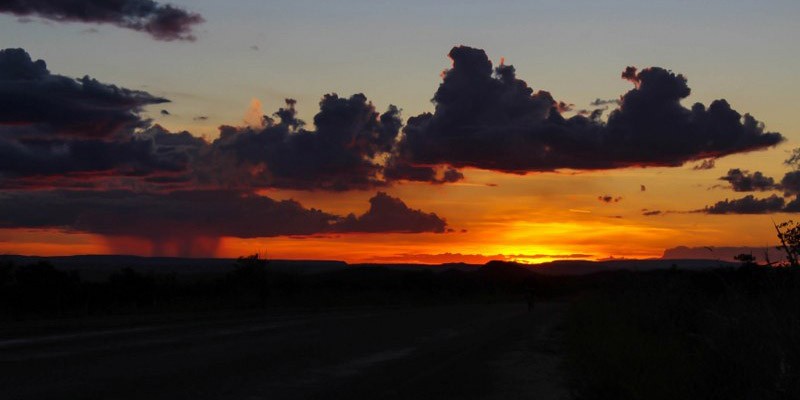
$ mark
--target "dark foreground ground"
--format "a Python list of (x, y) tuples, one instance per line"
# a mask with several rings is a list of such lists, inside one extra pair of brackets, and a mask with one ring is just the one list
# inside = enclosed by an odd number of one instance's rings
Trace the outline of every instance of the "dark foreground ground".
[(560, 366), (560, 328), (566, 305), (559, 303), (540, 303), (531, 313), (520, 304), (506, 304), (392, 308), (354, 308), (305, 313), (278, 313), (144, 324), (136, 327), (82, 331), (67, 335), (0, 339), (0, 384), (3, 399), (345, 399), (425, 398), (446, 399), (518, 398), (557, 399), (566, 397)]

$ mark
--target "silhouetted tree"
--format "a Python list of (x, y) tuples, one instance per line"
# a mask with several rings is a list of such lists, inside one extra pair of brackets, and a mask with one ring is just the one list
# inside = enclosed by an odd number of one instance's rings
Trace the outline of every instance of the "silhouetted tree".
[(30, 311), (61, 314), (63, 310), (63, 303), (68, 297), (69, 292), (79, 280), (77, 273), (70, 273), (57, 270), (49, 262), (41, 261), (15, 269), (13, 273), (13, 279), (19, 290), (15, 300), (21, 302), (20, 309), (26, 309)]
[(258, 253), (247, 256), (240, 256), (237, 260), (235, 265), (239, 268), (248, 268), (257, 269), (266, 267), (268, 261), (260, 258)]
[(800, 256), (800, 224), (791, 220), (775, 225), (776, 233), (781, 242), (781, 246), (777, 249), (782, 249), (786, 253), (789, 264), (794, 267), (798, 267), (798, 256)]
[(743, 254), (735, 255), (734, 259), (741, 262), (743, 267), (747, 267), (756, 266), (756, 257), (755, 257), (751, 254), (741, 253)]
[(232, 274), (234, 286), (243, 288), (255, 293), (259, 300), (261, 307), (266, 307), (267, 300), (270, 294), (269, 285), (270, 281), (267, 269), (267, 260), (260, 258), (257, 253), (252, 255), (239, 257), (236, 262), (236, 268)]

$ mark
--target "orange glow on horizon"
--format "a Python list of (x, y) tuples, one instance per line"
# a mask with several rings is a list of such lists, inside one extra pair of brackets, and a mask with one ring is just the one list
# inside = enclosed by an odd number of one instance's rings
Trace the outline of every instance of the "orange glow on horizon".
[[(120, 254), (233, 258), (258, 253), (272, 259), (303, 259), (340, 260), (352, 263), (411, 263), (434, 264), (457, 262), (482, 263), (497, 259), (535, 264), (559, 259), (658, 258), (668, 248), (680, 246), (769, 246), (775, 242), (774, 229), (767, 215), (743, 215), (731, 216), (684, 212), (665, 213), (658, 216), (643, 216), (643, 210), (697, 210), (719, 199), (720, 192), (696, 188), (717, 180), (719, 171), (694, 171), (691, 175), (674, 168), (589, 172), (578, 174), (546, 173), (521, 176), (469, 169), (465, 170), (466, 179), (458, 184), (434, 186), (420, 183), (407, 183), (385, 188), (388, 193), (403, 200), (410, 208), (435, 213), (447, 221), (450, 232), (409, 234), (395, 233), (360, 233), (245, 239), (233, 237), (213, 238), (177, 238), (158, 242), (144, 238), (114, 237), (49, 229), (0, 229), (0, 253), (38, 255)], [(361, 214), (367, 211), (373, 191), (332, 192), (322, 195), (318, 192), (271, 189), (258, 192), (275, 200), (294, 199), (307, 208), (316, 208), (336, 215)], [(623, 198), (614, 204), (597, 201), (603, 193)], [(737, 165), (723, 160), (718, 162), (721, 169)], [(774, 215), (776, 221), (788, 219), (789, 215)], [(669, 185), (658, 183), (667, 180)]]
[[(106, 237), (89, 234), (60, 232), (56, 230), (22, 230), (6, 229), (0, 231), (0, 254), (11, 254), (53, 256), (61, 256), (95, 254), (118, 254), (148, 256), (211, 257), (232, 258), (257, 253), (270, 259), (291, 259), (338, 260), (354, 263), (409, 263), (434, 264), (462, 262), (480, 264), (493, 260), (502, 260), (533, 264), (562, 259), (597, 259), (607, 257), (605, 253), (572, 252), (568, 247), (528, 246), (515, 247), (492, 244), (476, 246), (467, 242), (457, 246), (446, 246), (430, 242), (446, 240), (448, 236), (468, 236), (460, 233), (440, 234), (419, 234), (426, 237), (419, 243), (413, 237), (418, 235), (398, 234), (349, 234), (345, 235), (246, 239), (228, 237), (216, 239), (154, 243), (148, 239), (127, 237)], [(629, 254), (615, 254), (616, 257), (641, 256), (641, 252)], [(651, 257), (659, 254), (644, 254)]]

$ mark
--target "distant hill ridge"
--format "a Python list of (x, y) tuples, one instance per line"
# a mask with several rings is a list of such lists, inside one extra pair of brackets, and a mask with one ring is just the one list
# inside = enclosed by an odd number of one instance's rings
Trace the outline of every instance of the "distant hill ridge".
[[(665, 259), (629, 259), (594, 261), (586, 260), (561, 260), (532, 265), (498, 261), (491, 261), (484, 265), (460, 263), (451, 263), (435, 265), (421, 264), (380, 264), (376, 263), (350, 264), (343, 261), (327, 260), (269, 260), (270, 268), (280, 271), (304, 274), (322, 273), (350, 268), (381, 268), (409, 270), (414, 269), (430, 269), (436, 271), (454, 270), (469, 271), (506, 265), (520, 266), (545, 275), (582, 275), (598, 272), (620, 270), (645, 271), (670, 268), (674, 266), (683, 269), (705, 269), (737, 266), (737, 262), (711, 259)], [(125, 255), (88, 255), (45, 257), (16, 255), (0, 255), (0, 262), (12, 262), (18, 265), (22, 265), (46, 261), (60, 269), (80, 271), (82, 277), (86, 279), (102, 279), (123, 268), (131, 268), (140, 272), (171, 273), (182, 275), (208, 275), (226, 273), (235, 268), (236, 259), (213, 258), (148, 257)]]
[(734, 261), (734, 257), (740, 254), (752, 254), (760, 262), (765, 261), (765, 251), (770, 261), (777, 261), (784, 260), (786, 255), (774, 245), (766, 245), (762, 247), (742, 246), (726, 246), (722, 247), (710, 246), (694, 247), (680, 246), (666, 249), (661, 259), (704, 259), (730, 261)]

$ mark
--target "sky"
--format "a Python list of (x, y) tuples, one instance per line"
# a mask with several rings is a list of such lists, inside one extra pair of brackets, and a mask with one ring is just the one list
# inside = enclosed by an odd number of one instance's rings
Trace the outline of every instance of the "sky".
[(351, 262), (480, 262), (499, 258), (533, 263), (558, 259), (649, 258), (677, 246), (773, 246), (776, 241), (773, 223), (797, 217), (800, 176), (796, 163), (786, 163), (800, 140), (794, 97), (800, 92), (800, 55), (794, 42), (800, 35), (800, 4), (793, 1), (577, 1), (563, 2), (391, 1), (122, 1), (116, 6), (94, 1), (22, 1), (0, 4), (0, 50), (0, 92), (0, 253), (51, 255), (122, 254), (234, 257), (258, 252), (272, 258), (345, 260)]

